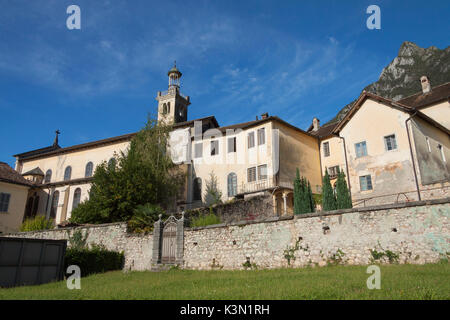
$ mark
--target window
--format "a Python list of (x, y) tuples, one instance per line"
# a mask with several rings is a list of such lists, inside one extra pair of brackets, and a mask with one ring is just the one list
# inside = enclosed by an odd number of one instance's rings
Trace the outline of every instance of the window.
[(358, 158), (360, 157), (367, 156), (367, 150), (366, 143), (364, 140), (363, 142), (357, 143), (355, 145), (355, 149), (356, 157)]
[(71, 179), (71, 170), (72, 172), (71, 166), (67, 166), (69, 167), (66, 167), (64, 174), (64, 181), (67, 181)]
[(8, 212), (9, 204), (11, 195), (8, 193), (0, 193), (0, 212)]
[(373, 190), (372, 189), (372, 183), (370, 174), (365, 176), (361, 176), (359, 177), (360, 181), (360, 187), (361, 191)]
[(330, 153), (329, 142), (324, 142), (323, 145), (323, 149), (324, 157), (329, 157), (330, 155)]
[(236, 137), (231, 137), (233, 138), (228, 138), (228, 153), (236, 152)]
[(389, 151), (397, 149), (397, 147), (395, 135), (384, 136), (385, 147), (387, 151)]
[(267, 179), (267, 165), (262, 165), (258, 166), (258, 180), (263, 180)]
[(218, 140), (215, 140), (211, 141), (211, 156), (216, 155), (220, 154), (219, 153), (219, 142)]
[(47, 183), (49, 183), (51, 180), (52, 172), (53, 171), (49, 169), (49, 170), (46, 171), (44, 182)]
[(81, 190), (82, 189), (78, 188), (74, 191), (73, 203), (72, 208), (72, 210), (78, 207), (79, 203), (80, 203), (81, 195)]
[(93, 173), (93, 164), (92, 162), (88, 162), (85, 168), (85, 177), (91, 177)]
[(193, 200), (196, 201), (200, 200), (201, 202), (202, 198), (201, 194), (202, 188), (202, 182), (201, 178), (196, 178), (194, 179), (193, 196)]
[(337, 177), (337, 176), (339, 172), (339, 166), (334, 166), (329, 168), (328, 169), (328, 173), (331, 179), (332, 178)]
[(50, 214), (50, 218), (55, 219), (56, 219), (57, 210), (59, 199), (59, 191), (55, 191), (53, 194), (52, 203)]
[(256, 167), (252, 167), (247, 169), (248, 182), (252, 182), (256, 181)]
[(196, 158), (200, 158), (202, 157), (203, 149), (203, 143), (197, 143), (196, 145), (195, 143), (194, 152), (194, 157)]
[(262, 145), (265, 144), (265, 128), (261, 128), (257, 130), (258, 138), (258, 145)]
[(443, 146), (439, 144), (438, 146), (441, 156), (443, 162), (446, 162), (445, 154), (444, 151)]
[(116, 164), (116, 159), (113, 157), (109, 159), (108, 164), (109, 167), (115, 168)]
[(248, 132), (248, 148), (253, 148), (255, 145), (255, 141), (254, 132), (250, 132), (249, 134)]
[(236, 195), (237, 193), (237, 177), (235, 173), (230, 173), (228, 176), (227, 180), (228, 184), (228, 196), (231, 197)]

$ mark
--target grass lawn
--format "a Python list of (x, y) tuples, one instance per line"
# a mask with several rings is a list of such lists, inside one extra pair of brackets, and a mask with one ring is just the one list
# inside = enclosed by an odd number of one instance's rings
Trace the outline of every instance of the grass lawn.
[(175, 270), (160, 272), (132, 272), (124, 273), (120, 271), (94, 275), (81, 279), (81, 290), (68, 290), (65, 281), (37, 286), (0, 289), (0, 299), (186, 299), (190, 300), (207, 299), (219, 300), (224, 299), (450, 299), (450, 263), (422, 265), (381, 265), (381, 290), (368, 290), (366, 284), (368, 275), (365, 266), (334, 266), (310, 268), (240, 271), (209, 271)]

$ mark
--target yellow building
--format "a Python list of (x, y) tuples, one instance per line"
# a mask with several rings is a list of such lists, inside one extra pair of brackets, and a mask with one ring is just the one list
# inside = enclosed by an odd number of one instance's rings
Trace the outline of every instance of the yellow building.
[[(186, 186), (183, 198), (177, 201), (178, 211), (201, 206), (206, 200), (204, 196), (207, 182), (212, 174), (216, 175), (223, 202), (236, 198), (246, 198), (264, 193), (272, 195), (274, 210), (277, 214), (293, 214), (293, 181), (295, 177), (296, 167), (310, 181), (314, 192), (320, 192), (321, 182), (318, 143), (317, 137), (298, 128), (275, 116), (263, 114), (260, 119), (244, 123), (221, 127), (213, 116), (188, 121), (188, 108), (191, 99), (180, 92), (180, 83), (181, 73), (175, 66), (168, 72), (169, 82), (168, 91), (157, 93), (158, 109), (158, 121), (174, 124), (170, 142), (173, 162), (182, 165), (187, 174)], [(52, 146), (15, 155), (16, 159), (16, 170), (31, 181), (35, 181), (40, 186), (32, 196), (40, 199), (34, 214), (40, 214), (55, 219), (58, 224), (69, 219), (72, 211), (79, 203), (87, 198), (93, 173), (97, 165), (112, 158), (116, 152), (126, 151), (134, 133), (63, 148), (58, 145), (58, 131)]]
[[(30, 188), (33, 186), (33, 183), (24, 178), (7, 164), (3, 162), (0, 162), (0, 234), (7, 233), (17, 232), (23, 221), (26, 203)], [(31, 206), (30, 210), (34, 210), (31, 202)]]
[[(448, 100), (450, 92), (450, 82), (433, 89), (427, 85), (427, 90), (396, 102), (364, 91), (343, 119), (338, 123), (329, 124), (321, 128), (313, 123), (308, 131), (319, 137), (320, 145), (322, 174), (327, 169), (332, 177), (338, 165), (346, 175), (354, 206), (362, 206), (446, 197), (450, 196), (450, 165), (448, 161), (450, 154), (450, 140), (447, 115), (450, 108)], [(421, 77), (422, 85), (429, 83), (427, 77)]]

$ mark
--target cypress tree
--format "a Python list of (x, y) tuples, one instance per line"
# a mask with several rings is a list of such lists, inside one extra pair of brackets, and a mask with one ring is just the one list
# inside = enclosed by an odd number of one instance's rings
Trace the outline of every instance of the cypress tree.
[(312, 192), (311, 186), (309, 180), (308, 183), (308, 196), (310, 204), (310, 212), (315, 212), (315, 204)]
[(352, 203), (350, 195), (345, 178), (345, 176), (344, 172), (339, 170), (338, 173), (338, 178), (336, 184), (337, 207), (337, 209), (343, 209), (352, 208)]
[(300, 214), (302, 209), (300, 208), (302, 207), (301, 202), (301, 182), (300, 177), (299, 170), (297, 167), (296, 172), (296, 177), (294, 181), (294, 214)]
[(325, 175), (323, 179), (322, 194), (322, 203), (323, 211), (328, 211), (335, 210), (337, 209), (336, 198), (333, 192), (333, 191), (328, 173), (326, 169), (325, 174)]

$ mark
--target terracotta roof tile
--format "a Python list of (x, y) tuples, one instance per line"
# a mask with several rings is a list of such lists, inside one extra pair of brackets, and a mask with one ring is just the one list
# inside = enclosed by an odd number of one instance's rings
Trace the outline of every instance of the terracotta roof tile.
[(33, 183), (29, 181), (12, 168), (6, 163), (2, 162), (0, 162), (0, 181), (15, 184), (28, 186), (32, 186), (34, 184)]
[(419, 109), (431, 104), (438, 102), (442, 100), (449, 99), (450, 95), (450, 82), (447, 83), (433, 88), (431, 88), (431, 92), (424, 94), (421, 92), (418, 93), (400, 100), (398, 102), (413, 108), (417, 108)]

